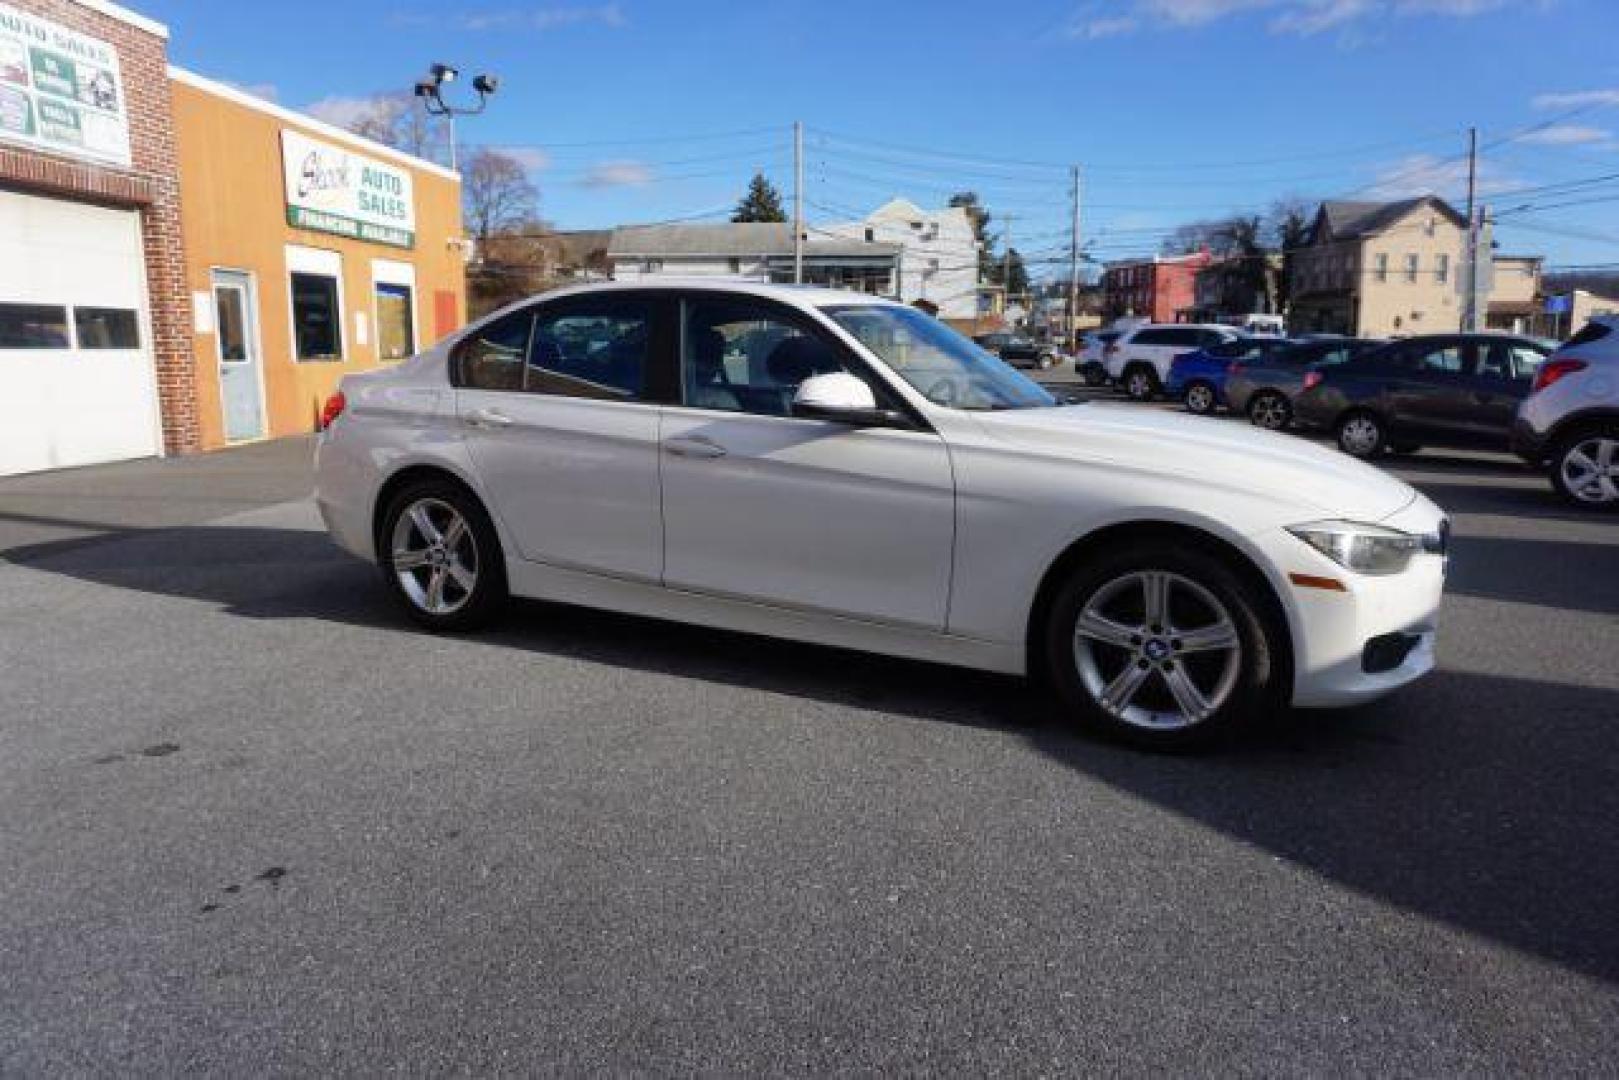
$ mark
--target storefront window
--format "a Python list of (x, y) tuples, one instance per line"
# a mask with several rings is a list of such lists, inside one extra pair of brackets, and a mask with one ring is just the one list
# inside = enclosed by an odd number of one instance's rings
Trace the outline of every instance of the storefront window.
[(0, 349), (65, 349), (69, 347), (66, 308), (62, 306), (19, 303), (0, 303)]
[(297, 360), (339, 360), (342, 355), (341, 317), (336, 278), (326, 275), (294, 271), (291, 275), (292, 304), (295, 341), (295, 356)]
[(413, 296), (409, 285), (378, 282), (375, 287), (376, 314), (380, 357), (385, 360), (401, 360), (415, 352), (414, 333)]
[(75, 307), (74, 316), (78, 344), (81, 349), (139, 349), (139, 338), (137, 314), (134, 310), (96, 307)]

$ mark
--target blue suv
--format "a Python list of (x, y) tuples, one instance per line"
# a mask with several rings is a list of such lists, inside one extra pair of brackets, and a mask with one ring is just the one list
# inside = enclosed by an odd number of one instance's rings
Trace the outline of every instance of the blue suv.
[(1262, 361), (1275, 351), (1295, 343), (1291, 339), (1274, 337), (1244, 337), (1178, 355), (1172, 360), (1164, 388), (1168, 396), (1181, 399), (1190, 412), (1201, 415), (1209, 414), (1225, 403), (1225, 384), (1229, 368), (1234, 363), (1250, 363)]

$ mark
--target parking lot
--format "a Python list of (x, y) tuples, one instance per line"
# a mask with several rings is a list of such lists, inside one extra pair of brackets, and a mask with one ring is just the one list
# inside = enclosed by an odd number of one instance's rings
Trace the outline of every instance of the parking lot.
[(329, 545), (308, 500), (310, 442), (290, 439), (208, 456), (0, 479), (0, 1072), (876, 1072), (1609, 1072), (1619, 1018), (1619, 521), (1564, 508), (1539, 478), (1503, 456), (1428, 452), (1388, 465), (1452, 513), (1456, 535), (1438, 673), (1363, 710), (1291, 716), (1214, 757), (1152, 757), (1069, 734), (1022, 683), (982, 674), (532, 603), (494, 632), (438, 639), (410, 629), (368, 568)]

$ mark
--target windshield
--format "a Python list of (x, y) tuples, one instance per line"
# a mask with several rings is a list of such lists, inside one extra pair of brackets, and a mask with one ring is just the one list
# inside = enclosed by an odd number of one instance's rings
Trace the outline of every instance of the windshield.
[(934, 317), (915, 309), (882, 305), (851, 305), (825, 308), (825, 313), (935, 405), (974, 411), (1052, 407), (1059, 402), (1037, 384)]

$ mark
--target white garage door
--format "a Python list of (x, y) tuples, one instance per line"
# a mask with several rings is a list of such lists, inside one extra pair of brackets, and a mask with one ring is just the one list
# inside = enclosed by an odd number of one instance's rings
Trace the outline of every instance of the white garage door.
[(0, 475), (154, 455), (160, 452), (161, 442), (138, 213), (0, 191)]

